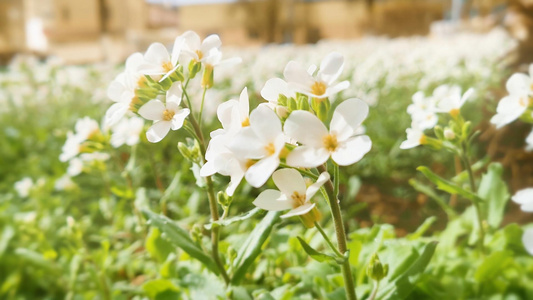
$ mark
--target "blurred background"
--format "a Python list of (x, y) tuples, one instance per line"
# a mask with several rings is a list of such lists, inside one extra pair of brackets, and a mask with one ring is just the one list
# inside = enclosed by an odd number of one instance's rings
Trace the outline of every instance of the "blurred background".
[(533, 1), (529, 0), (304, 0), (89, 0), (79, 1), (57, 0), (0, 0), (0, 56), (3, 63), (7, 62), (14, 54), (22, 52), (44, 56), (55, 55), (68, 63), (119, 62), (132, 52), (142, 50), (155, 41), (170, 43), (179, 34), (187, 30), (193, 30), (204, 36), (213, 33), (219, 34), (225, 45), (246, 46), (258, 46), (270, 43), (292, 43), (299, 44), (314, 43), (322, 39), (337, 40), (355, 39), (369, 35), (382, 35), (392, 37), (415, 35), (444, 35), (459, 31), (487, 32), (496, 26), (503, 26), (522, 43), (520, 52), (526, 55), (530, 46), (533, 27)]

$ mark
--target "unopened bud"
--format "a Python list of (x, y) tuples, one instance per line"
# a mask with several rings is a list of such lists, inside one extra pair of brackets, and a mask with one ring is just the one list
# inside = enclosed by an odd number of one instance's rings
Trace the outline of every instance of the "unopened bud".
[(232, 201), (232, 197), (231, 197), (224, 192), (220, 191), (217, 195), (217, 201), (221, 206), (225, 207), (229, 207)]
[(289, 111), (292, 111), (297, 110), (297, 101), (293, 98), (292, 97), (287, 99), (287, 107)]
[(198, 164), (200, 161), (200, 147), (197, 141), (193, 139), (187, 137), (186, 142), (187, 143), (180, 142), (179, 141), (177, 146), (179, 151), (184, 157), (193, 162)]
[(275, 111), (278, 116), (283, 119), (284, 119), (288, 116), (289, 112), (287, 108), (283, 106), (278, 105), (275, 107)]
[(462, 134), (464, 138), (467, 138), (470, 134), (472, 130), (472, 125), (471, 121), (466, 121), (468, 122), (465, 122), (462, 128)]
[(202, 78), (202, 80), (201, 84), (202, 88), (208, 89), (212, 87), (213, 86), (214, 78), (214, 70), (213, 66), (206, 64)]
[(367, 268), (367, 274), (370, 278), (374, 280), (379, 281), (386, 277), (388, 273), (388, 264), (383, 265), (380, 261), (378, 256), (377, 253), (374, 253), (371, 258), (369, 264)]
[(191, 229), (190, 234), (191, 239), (197, 243), (201, 243), (202, 237), (203, 236), (202, 231), (202, 226), (199, 225), (195, 223)]
[(197, 73), (201, 70), (201, 63), (194, 60), (191, 60), (189, 64), (189, 78), (191, 79), (195, 77)]
[(434, 127), (434, 132), (436, 137), (439, 139), (443, 140), (445, 138), (444, 136), (444, 132), (442, 127), (438, 125)]
[(454, 131), (449, 128), (446, 128), (444, 131), (444, 136), (447, 140), (451, 140), (455, 139), (455, 135)]

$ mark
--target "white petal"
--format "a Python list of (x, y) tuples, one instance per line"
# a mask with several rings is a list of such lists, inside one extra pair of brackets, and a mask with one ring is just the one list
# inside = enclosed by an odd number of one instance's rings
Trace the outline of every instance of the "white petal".
[(533, 255), (533, 228), (529, 228), (525, 230), (522, 237), (522, 241), (524, 245), (525, 248), (530, 255)]
[(244, 119), (249, 117), (249, 97), (247, 91), (247, 87), (245, 87), (242, 91), (239, 98), (239, 111), (241, 119), (241, 122), (245, 120)]
[(128, 57), (125, 63), (125, 69), (129, 72), (137, 72), (140, 65), (143, 64), (144, 60), (144, 58), (142, 54), (138, 52), (137, 52), (135, 53), (134, 53)]
[(245, 127), (239, 131), (229, 143), (228, 148), (238, 156), (244, 158), (255, 159), (259, 159), (265, 156), (265, 144), (260, 140), (258, 138), (250, 127)]
[(527, 75), (520, 73), (514, 73), (508, 80), (506, 84), (507, 91), (511, 94), (518, 95), (526, 95), (529, 93), (530, 89), (531, 79)]
[(275, 112), (266, 105), (261, 105), (251, 112), (250, 117), (250, 126), (258, 138), (263, 141), (269, 142), (273, 142), (282, 132), (282, 127), (281, 122), (279, 118)]
[(273, 173), (272, 178), (275, 184), (282, 193), (288, 196), (292, 195), (294, 192), (298, 192), (300, 195), (304, 195), (306, 191), (306, 184), (301, 174), (297, 170), (285, 168), (286, 169), (280, 169)]
[(174, 44), (172, 49), (171, 58), (171, 64), (177, 67), (180, 54), (185, 42), (185, 40), (183, 37), (179, 36), (175, 39)]
[(325, 184), (330, 178), (330, 177), (329, 173), (325, 172), (324, 172), (319, 175), (319, 177), (315, 183), (308, 187), (305, 194), (306, 194), (306, 201), (311, 201), (309, 200), (313, 197), (323, 184)]
[(283, 79), (279, 78), (272, 78), (267, 81), (261, 91), (261, 96), (265, 99), (271, 102), (277, 103), (280, 94), (285, 94), (285, 93), (288, 89), (288, 84)]
[(106, 111), (105, 118), (105, 126), (112, 126), (122, 119), (127, 112), (129, 108), (129, 105), (122, 103), (118, 102), (120, 103), (116, 103), (109, 107), (110, 108)]
[(201, 52), (205, 54), (209, 53), (213, 48), (219, 48), (221, 45), (222, 44), (220, 39), (218, 35), (217, 34), (214, 34), (210, 35), (204, 39), (200, 48)]
[(286, 159), (288, 165), (295, 167), (312, 168), (321, 165), (327, 161), (329, 157), (329, 153), (326, 149), (322, 148), (314, 148), (307, 146), (299, 146), (290, 152)]
[(262, 186), (270, 177), (279, 165), (280, 161), (277, 156), (270, 156), (260, 160), (249, 168), (246, 172), (245, 177), (248, 183), (252, 186), (257, 188)]
[(345, 101), (338, 105), (334, 112), (330, 125), (330, 132), (335, 132), (339, 140), (345, 140), (353, 135), (367, 117), (369, 110), (368, 104), (361, 100), (352, 98)]
[(292, 204), (290, 200), (289, 200), (277, 190), (268, 189), (259, 194), (259, 195), (253, 202), (254, 205), (262, 209), (272, 211), (277, 211), (284, 210), (292, 208)]
[(533, 188), (525, 188), (527, 189), (523, 189), (515, 193), (515, 194), (512, 198), (512, 200), (518, 204), (523, 205), (530, 204), (528, 203), (533, 203)]
[(181, 128), (183, 125), (185, 118), (189, 115), (190, 111), (189, 109), (182, 109), (175, 113), (175, 114), (171, 121), (172, 123), (171, 129), (173, 130), (177, 130)]
[(337, 79), (341, 72), (342, 72), (344, 63), (344, 59), (343, 55), (337, 52), (332, 52), (325, 57), (321, 62), (320, 69), (318, 75), (320, 79), (330, 84)]
[(307, 111), (301, 111), (293, 111), (285, 122), (284, 127), (284, 131), (287, 136), (303, 144), (318, 148), (323, 146), (322, 138), (329, 133), (323, 123), (314, 115)]
[(239, 105), (238, 101), (232, 99), (225, 102), (222, 102), (217, 108), (217, 114), (218, 118), (224, 129), (230, 129), (230, 128), (239, 126), (240, 128), (240, 125), (237, 119), (233, 114), (233, 110)]
[(166, 136), (169, 131), (171, 127), (171, 122), (169, 121), (158, 121), (152, 125), (146, 133), (146, 136), (149, 142), (154, 143), (156, 143), (160, 141)]
[(369, 137), (365, 135), (361, 136), (357, 136), (349, 139), (345, 142), (339, 145), (339, 147), (331, 154), (332, 158), (338, 165), (345, 166), (350, 165), (360, 160), (364, 155), (370, 151), (372, 143)]
[(286, 218), (299, 215), (303, 215), (307, 213), (313, 209), (316, 205), (315, 203), (307, 202), (305, 204), (294, 209), (293, 209), (286, 214), (282, 215), (281, 218)]
[(117, 78), (110, 83), (107, 90), (107, 96), (112, 100), (116, 102), (118, 102), (122, 101), (122, 95), (126, 88), (123, 81), (125, 76), (124, 74), (120, 74)]
[(148, 120), (161, 120), (163, 116), (163, 113), (166, 109), (164, 104), (159, 100), (151, 100), (145, 104), (139, 109), (138, 113), (144, 118)]
[(160, 65), (164, 62), (168, 62), (170, 61), (170, 57), (168, 51), (164, 45), (160, 43), (152, 43), (148, 48), (144, 56), (144, 59), (151, 64)]
[(200, 50), (201, 42), (201, 40), (199, 36), (193, 31), (187, 31), (181, 36), (185, 39), (185, 43), (188, 48), (194, 52), (196, 50)]
[(284, 76), (289, 83), (295, 83), (303, 86), (310, 87), (314, 82), (313, 77), (307, 73), (307, 72), (301, 65), (294, 61), (289, 61), (284, 70)]
[(350, 85), (351, 84), (347, 81), (343, 81), (333, 86), (327, 88), (323, 96), (321, 97), (329, 97), (336, 94), (341, 91), (347, 89)]

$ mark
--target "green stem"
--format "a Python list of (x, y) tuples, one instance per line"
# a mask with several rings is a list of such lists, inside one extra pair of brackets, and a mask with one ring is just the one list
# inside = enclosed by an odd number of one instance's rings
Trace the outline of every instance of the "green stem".
[[(468, 157), (466, 145), (463, 142), (462, 149), (461, 158), (463, 162), (464, 166), (467, 171), (472, 192), (475, 193), (477, 192), (475, 181), (470, 161)], [(476, 211), (478, 225), (479, 229), (479, 233), (478, 246), (481, 252), (484, 253), (484, 242), (485, 232), (483, 226), (483, 219), (480, 206), (478, 202), (474, 202), (473, 204)]]
[(193, 112), (193, 108), (189, 97), (186, 91), (187, 88), (190, 81), (190, 79), (189, 77), (186, 81), (186, 82), (184, 86), (182, 82), (182, 91), (183, 93), (181, 98), (182, 98), (183, 101), (184, 95), (187, 102), (187, 105), (190, 111), (191, 116)]
[(343, 256), (333, 244), (321, 226), (319, 222), (315, 221), (314, 224), (317, 229), (323, 237), (328, 245), (333, 251), (336, 255), (342, 258)]
[(374, 300), (377, 295), (377, 293), (379, 289), (379, 285), (380, 281), (375, 281), (375, 283), (371, 296), (370, 295), (369, 300)]
[[(329, 199), (329, 203), (335, 227), (336, 234), (339, 252), (344, 255), (347, 250), (347, 243), (345, 231), (341, 213), (338, 201), (338, 199), (335, 195), (335, 188), (331, 180), (330, 180), (325, 183), (325, 188)], [(352, 275), (349, 260), (348, 258), (341, 266), (344, 279), (346, 293), (347, 299), (352, 300), (356, 300), (357, 298), (355, 291), (355, 286)], [(319, 166), (318, 169), (321, 172), (326, 172), (326, 166)], [(334, 180), (337, 181), (338, 179), (338, 175)]]
[(198, 121), (199, 121), (200, 128), (201, 128), (202, 122), (202, 116), (204, 104), (205, 97), (207, 89), (208, 88), (204, 88), (202, 96), (201, 104), (200, 109)]
[[(213, 226), (211, 231), (212, 249), (212, 256), (226, 284), (230, 284), (230, 279), (220, 258), (219, 249), (219, 227)], [(206, 177), (207, 192), (212, 222), (215, 222), (219, 220), (219, 215), (217, 203), (214, 190), (214, 185), (211, 176)], [(202, 160), (205, 162), (206, 147), (204, 137), (200, 127), (193, 114), (191, 113), (189, 116), (189, 120), (195, 132), (198, 139), (202, 156)], [(189, 98), (185, 90), (183, 91), (187, 99)]]

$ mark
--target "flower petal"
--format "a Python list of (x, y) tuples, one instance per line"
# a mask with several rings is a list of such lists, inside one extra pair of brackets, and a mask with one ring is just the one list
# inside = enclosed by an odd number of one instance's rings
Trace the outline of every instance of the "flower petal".
[(531, 79), (526, 74), (518, 73), (514, 73), (508, 80), (506, 84), (507, 91), (511, 94), (514, 95), (525, 95), (529, 94), (530, 89)]
[(144, 58), (148, 63), (156, 65), (160, 65), (164, 62), (168, 62), (170, 61), (170, 57), (167, 49), (163, 44), (159, 43), (152, 43), (148, 48), (144, 56)]
[(112, 126), (116, 124), (127, 112), (129, 108), (128, 104), (118, 102), (110, 106), (106, 112), (105, 117), (105, 126)]
[(155, 120), (153, 121), (161, 120), (163, 116), (163, 112), (164, 112), (166, 108), (164, 104), (159, 100), (153, 99), (155, 100), (151, 100), (145, 104), (139, 109), (138, 113), (144, 118), (148, 120)]
[(529, 228), (525, 230), (522, 237), (522, 241), (524, 245), (525, 248), (530, 255), (533, 255), (533, 228)]
[(239, 98), (239, 104), (238, 104), (240, 116), (241, 118), (241, 122), (245, 120), (245, 118), (248, 118), (249, 116), (249, 98), (247, 90), (247, 87), (245, 87), (242, 91)]
[(352, 98), (353, 99), (348, 99), (338, 105), (334, 112), (330, 125), (330, 132), (334, 132), (339, 140), (343, 141), (354, 135), (356, 131), (367, 117), (369, 110), (368, 104), (363, 101), (358, 99)]
[(329, 84), (336, 80), (342, 71), (344, 63), (344, 59), (343, 55), (337, 52), (333, 52), (324, 57), (321, 63), (319, 72), (318, 73), (318, 77), (322, 80)]
[(531, 203), (533, 203), (533, 188), (526, 188), (516, 192), (514, 196), (512, 196), (512, 200), (516, 203), (521, 205), (525, 205)]
[(349, 139), (345, 142), (340, 145), (332, 154), (332, 158), (338, 165), (345, 166), (350, 165), (360, 160), (364, 155), (370, 151), (372, 143), (369, 137), (365, 135), (357, 136)]
[(171, 129), (173, 130), (177, 130), (181, 128), (186, 118), (190, 113), (190, 110), (188, 109), (182, 109), (177, 111), (171, 121), (172, 124)]
[(297, 192), (301, 195), (304, 195), (306, 192), (306, 184), (301, 174), (297, 170), (285, 168), (286, 169), (280, 169), (273, 173), (272, 178), (275, 184), (281, 192), (289, 197), (295, 192)]
[(278, 156), (270, 156), (260, 160), (249, 168), (246, 172), (245, 177), (248, 183), (252, 186), (257, 188), (262, 186), (270, 177), (279, 165), (280, 161)]
[(282, 127), (281, 122), (279, 118), (275, 112), (266, 105), (259, 105), (256, 109), (251, 112), (250, 117), (250, 126), (258, 138), (263, 141), (272, 142), (282, 133)]
[(307, 111), (299, 111), (293, 111), (285, 122), (284, 127), (284, 131), (287, 136), (303, 144), (318, 148), (323, 146), (322, 138), (329, 133), (323, 123), (314, 115)]
[(289, 200), (279, 191), (271, 189), (268, 189), (259, 194), (259, 195), (253, 202), (254, 205), (262, 209), (272, 211), (277, 211), (284, 210), (292, 208), (292, 204), (290, 200)]
[(156, 143), (162, 140), (168, 133), (171, 127), (171, 122), (169, 121), (158, 121), (152, 125), (146, 133), (146, 136), (149, 142), (154, 143)]
[(324, 172), (319, 175), (319, 176), (316, 182), (307, 188), (306, 193), (305, 191), (306, 197), (306, 201), (311, 201), (309, 200), (313, 197), (323, 184), (325, 184), (330, 178), (330, 177), (329, 173), (325, 172)]
[(181, 35), (184, 38), (186, 46), (192, 51), (194, 52), (196, 50), (200, 50), (201, 44), (201, 40), (198, 34), (197, 34), (193, 31), (188, 31)]
[(200, 47), (200, 51), (205, 54), (209, 53), (213, 48), (219, 48), (221, 45), (222, 44), (220, 39), (218, 35), (217, 34), (214, 34), (210, 35), (204, 39)]
[(322, 148), (315, 148), (308, 146), (299, 146), (290, 152), (286, 159), (288, 165), (295, 167), (312, 168), (321, 165), (327, 161), (329, 157), (329, 153), (326, 149)]
[(285, 214), (280, 216), (282, 218), (286, 218), (294, 216), (303, 215), (307, 213), (313, 209), (316, 205), (315, 203), (307, 202), (305, 204), (294, 209)]
[(314, 83), (313, 77), (298, 63), (294, 61), (289, 61), (284, 70), (284, 76), (288, 83), (294, 83), (302, 86), (309, 87)]
[(261, 95), (262, 97), (270, 102), (277, 103), (280, 94), (287, 95), (289, 90), (288, 84), (283, 79), (279, 78), (272, 78), (267, 81), (261, 91)]
[(178, 106), (181, 102), (182, 95), (182, 91), (181, 82), (174, 82), (171, 86), (166, 93), (166, 101), (169, 102), (173, 102), (177, 104)]

